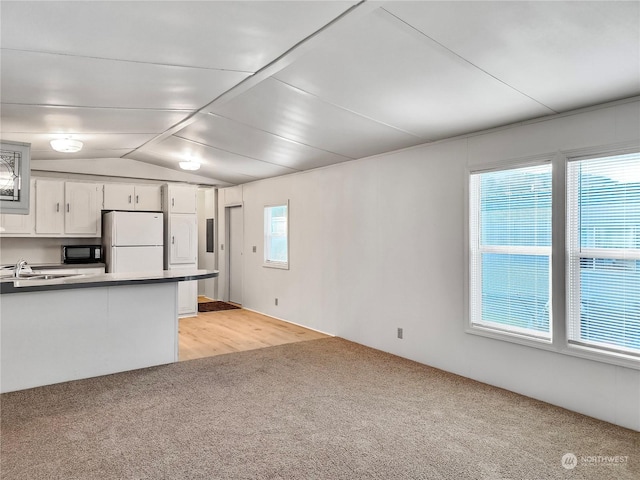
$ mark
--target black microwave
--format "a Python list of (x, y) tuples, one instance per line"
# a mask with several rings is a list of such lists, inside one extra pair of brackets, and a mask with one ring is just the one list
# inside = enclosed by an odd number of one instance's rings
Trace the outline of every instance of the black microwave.
[(66, 245), (62, 247), (62, 262), (65, 264), (77, 264), (98, 263), (102, 262), (101, 245)]

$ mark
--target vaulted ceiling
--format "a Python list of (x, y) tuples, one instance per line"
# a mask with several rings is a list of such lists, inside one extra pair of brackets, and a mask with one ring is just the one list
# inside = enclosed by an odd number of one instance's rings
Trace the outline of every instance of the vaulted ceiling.
[[(611, 1), (525, 2), (345, 1), (59, 2), (4, 1), (0, 2), (1, 52), (0, 128), (2, 139), (32, 143), (32, 158), (53, 167), (63, 159), (67, 169), (93, 158), (122, 169), (122, 158), (177, 170), (179, 160), (195, 159), (203, 164), (197, 173), (206, 183), (224, 186), (315, 168), (640, 94), (640, 2)], [(75, 154), (54, 153), (48, 141), (63, 136), (84, 141), (84, 150)]]

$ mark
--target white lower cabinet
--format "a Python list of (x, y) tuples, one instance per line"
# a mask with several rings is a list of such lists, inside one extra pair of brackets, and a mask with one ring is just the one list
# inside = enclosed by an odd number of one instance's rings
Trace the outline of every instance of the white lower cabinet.
[[(197, 315), (197, 281), (183, 281), (178, 283), (178, 313), (180, 317), (188, 317)], [(192, 270), (197, 269), (197, 265), (193, 264), (194, 265), (186, 265), (170, 266), (169, 270)]]

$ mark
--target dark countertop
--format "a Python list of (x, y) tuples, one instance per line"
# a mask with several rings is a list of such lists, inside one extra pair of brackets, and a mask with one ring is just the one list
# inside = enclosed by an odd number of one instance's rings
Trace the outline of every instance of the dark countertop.
[[(0, 294), (6, 294), (87, 288), (120, 286), (161, 283), (197, 280), (218, 277), (218, 271), (212, 270), (184, 269), (186, 270), (168, 270), (157, 273), (128, 273), (86, 274), (47, 280), (41, 279), (17, 279), (10, 277), (0, 279)], [(77, 268), (71, 265), (65, 265), (66, 268)], [(101, 266), (96, 263), (92, 266)]]

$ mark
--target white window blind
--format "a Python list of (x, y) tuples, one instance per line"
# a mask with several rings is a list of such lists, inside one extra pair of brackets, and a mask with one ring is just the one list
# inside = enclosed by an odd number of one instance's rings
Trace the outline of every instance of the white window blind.
[(551, 182), (551, 164), (545, 164), (506, 170), (472, 173), (470, 180), (470, 302), (471, 326), (538, 339), (551, 340), (551, 215), (552, 211)]
[(570, 343), (631, 355), (640, 356), (640, 153), (574, 161), (568, 164), (567, 177), (567, 243), (568, 339)]

